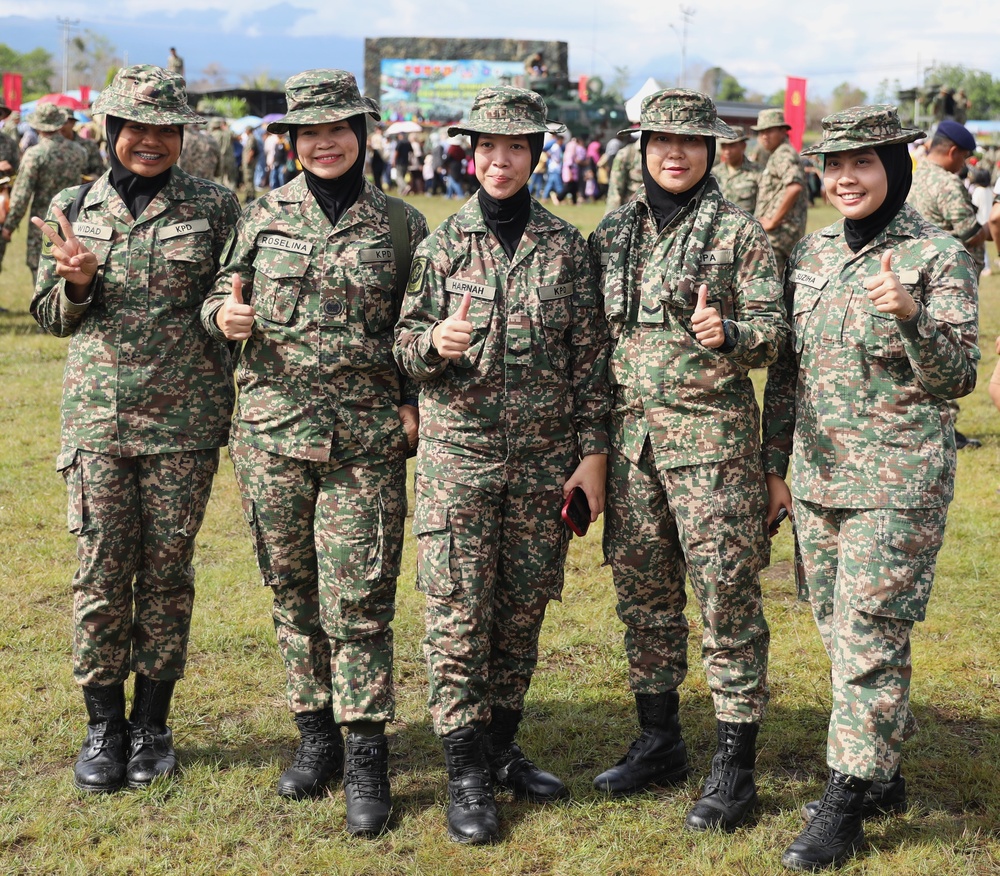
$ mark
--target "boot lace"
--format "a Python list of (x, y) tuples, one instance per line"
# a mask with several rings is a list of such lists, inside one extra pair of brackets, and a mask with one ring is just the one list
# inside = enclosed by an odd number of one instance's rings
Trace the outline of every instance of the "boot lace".
[(382, 800), (387, 792), (388, 784), (378, 746), (354, 746), (349, 754), (345, 786), (352, 788), (355, 796), (372, 800)]

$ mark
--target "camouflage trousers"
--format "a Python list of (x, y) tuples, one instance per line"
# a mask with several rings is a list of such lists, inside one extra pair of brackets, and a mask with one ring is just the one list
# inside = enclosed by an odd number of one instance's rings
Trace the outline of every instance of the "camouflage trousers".
[(830, 767), (848, 775), (881, 781), (890, 780), (899, 765), (901, 744), (917, 730), (909, 704), (911, 665), (910, 633), (914, 622), (923, 620), (931, 590), (937, 554), (942, 544), (948, 508), (892, 509), (832, 509), (795, 499), (794, 506), (795, 531), (804, 567), (806, 594), (832, 667), (832, 710), (828, 729), (827, 758)]
[(687, 675), (688, 626), (684, 611), (686, 606), (685, 577), (699, 601), (703, 623), (702, 658), (718, 721), (735, 722), (760, 721), (768, 699), (767, 670), (769, 638), (758, 573), (769, 561), (769, 543), (766, 533), (766, 491), (758, 454), (720, 462), (657, 470), (648, 438), (638, 464), (613, 447), (610, 457), (604, 536), (604, 554), (612, 569), (618, 601), (617, 612), (625, 627), (625, 647), (630, 666), (629, 683), (634, 693), (653, 694), (677, 688)]
[(548, 601), (561, 598), (569, 533), (561, 519), (562, 490), (551, 490), (523, 495), (489, 491), (417, 475), (414, 531), (417, 538), (417, 586), (426, 596), (424, 648), (430, 681), (429, 704), (436, 732), (441, 736), (464, 726), (488, 724), (492, 705), (521, 710), (537, 661), (539, 637)]
[(68, 489), (68, 529), (77, 536), (78, 570), (73, 580), (73, 663), (75, 680), (81, 685), (107, 686), (125, 681), (130, 670), (160, 680), (178, 679), (184, 675), (194, 593), (193, 559), (196, 536), (202, 524), (218, 463), (218, 449), (119, 458), (78, 449), (61, 470)]
[(352, 451), (339, 454), (339, 461), (315, 462), (278, 455), (241, 443), (233, 443), (230, 449), (263, 583), (273, 590), (273, 620), (286, 672), (286, 697), (291, 712), (300, 713), (332, 707), (338, 723), (393, 720), (394, 710), (392, 623), (406, 509), (405, 458), (370, 457), (352, 441)]

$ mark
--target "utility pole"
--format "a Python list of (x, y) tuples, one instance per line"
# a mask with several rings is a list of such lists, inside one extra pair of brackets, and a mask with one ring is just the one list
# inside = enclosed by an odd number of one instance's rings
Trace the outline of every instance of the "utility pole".
[(69, 33), (71, 29), (77, 27), (80, 23), (80, 19), (72, 19), (61, 17), (57, 17), (58, 24), (62, 27), (63, 33), (62, 41), (63, 43), (63, 64), (62, 87), (62, 93), (66, 93), (68, 89), (69, 73)]
[(679, 31), (675, 24), (669, 25), (679, 35), (681, 43), (681, 63), (680, 74), (678, 78), (678, 87), (686, 87), (686, 65), (687, 43), (688, 27), (691, 19), (697, 11), (692, 7), (679, 6), (680, 15), (683, 19), (682, 30)]

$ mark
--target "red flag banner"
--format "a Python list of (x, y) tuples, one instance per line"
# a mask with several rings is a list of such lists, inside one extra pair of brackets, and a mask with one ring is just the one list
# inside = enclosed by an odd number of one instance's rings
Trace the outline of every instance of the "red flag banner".
[(3, 73), (3, 103), (13, 111), (19, 111), (21, 106), (22, 96), (22, 74)]
[(80, 102), (86, 106), (89, 107), (91, 103), (90, 96), (90, 87), (87, 85), (81, 85), (79, 91), (80, 89)]
[(790, 142), (797, 151), (801, 151), (806, 124), (806, 91), (807, 79), (787, 77), (784, 112), (786, 123), (790, 125), (789, 138)]

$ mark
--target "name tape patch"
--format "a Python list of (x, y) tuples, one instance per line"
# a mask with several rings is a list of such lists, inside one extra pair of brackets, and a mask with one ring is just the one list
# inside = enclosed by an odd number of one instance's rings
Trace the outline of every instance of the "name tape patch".
[(828, 282), (828, 278), (824, 277), (802, 270), (794, 270), (791, 277), (793, 283), (808, 286), (820, 290), (824, 288)]
[(920, 281), (920, 274), (918, 270), (912, 269), (898, 272), (899, 282), (903, 285), (917, 285)]
[(381, 263), (394, 261), (394, 253), (392, 247), (388, 248), (366, 249), (360, 250), (360, 260), (362, 264), (371, 263)]
[(257, 243), (258, 248), (270, 249), (290, 252), (298, 254), (307, 255), (311, 253), (313, 249), (313, 243), (287, 237), (283, 235), (265, 233), (258, 236)]
[(160, 240), (166, 240), (185, 235), (204, 232), (209, 230), (210, 226), (209, 222), (207, 218), (200, 218), (186, 222), (168, 226), (164, 226), (157, 229), (157, 238)]
[[(113, 233), (113, 227), (95, 224), (78, 220), (73, 225), (74, 234), (78, 237), (84, 237), (105, 240), (110, 240)], [(58, 225), (56, 229), (58, 232)]]
[(571, 281), (566, 283), (539, 287), (538, 292), (541, 301), (548, 301), (571, 297), (574, 291), (574, 285)]
[(733, 264), (734, 260), (734, 255), (732, 250), (707, 250), (702, 252), (700, 259), (701, 264), (715, 264), (724, 265)]
[(496, 287), (474, 283), (456, 278), (450, 277), (445, 279), (445, 291), (450, 293), (461, 294), (470, 293), (473, 298), (484, 300), (494, 300), (496, 295)]

